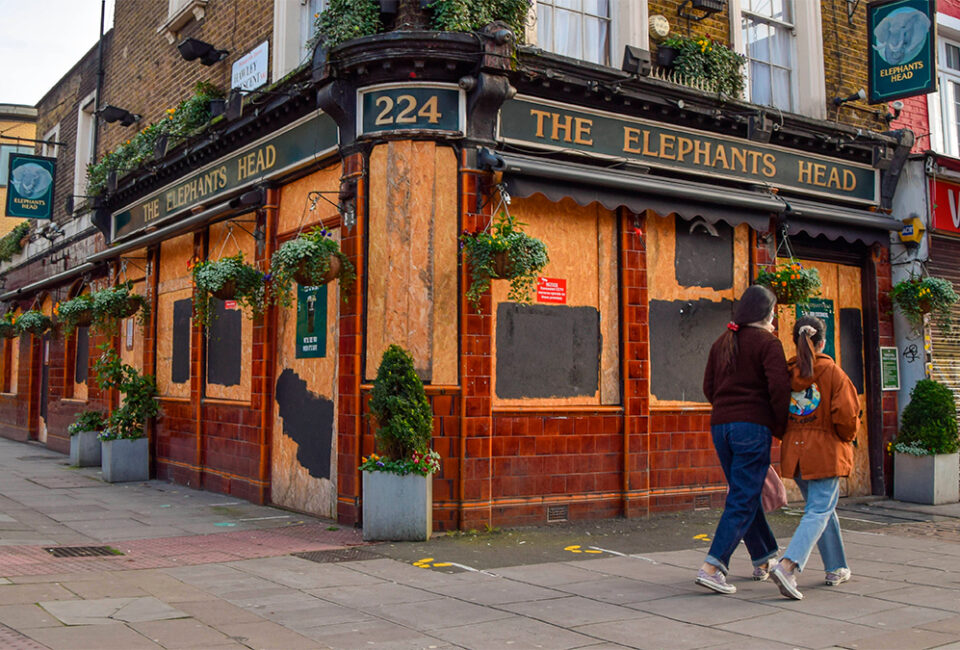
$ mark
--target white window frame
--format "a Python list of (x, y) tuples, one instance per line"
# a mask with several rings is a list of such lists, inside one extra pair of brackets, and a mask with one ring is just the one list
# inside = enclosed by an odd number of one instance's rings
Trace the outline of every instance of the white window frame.
[(60, 137), (61, 124), (57, 123), (54, 127), (49, 130), (43, 137), (43, 141), (41, 147), (41, 156), (57, 158), (59, 150), (58, 144)]
[[(804, 0), (793, 0), (794, 22), (794, 63), (791, 84), (793, 91), (793, 112), (817, 119), (826, 119), (826, 89), (824, 79), (824, 59), (822, 38), (821, 9), (819, 2)], [(744, 40), (742, 25), (743, 19), (742, 0), (729, 0), (728, 5), (730, 20), (730, 40), (736, 52), (746, 55), (746, 44)], [(746, 76), (746, 92), (748, 101), (751, 93), (751, 82), (748, 66), (745, 70)]]
[(86, 195), (87, 179), (87, 165), (93, 161), (96, 153), (93, 149), (94, 131), (96, 124), (94, 113), (96, 106), (96, 92), (88, 94), (78, 105), (77, 114), (77, 130), (75, 154), (74, 196), (81, 197)]
[[(622, 61), (624, 47), (629, 44), (647, 50), (651, 49), (648, 42), (648, 13), (647, 0), (610, 0), (611, 5), (610, 10), (611, 21), (610, 40), (610, 67), (619, 69)], [(537, 2), (533, 0), (531, 12), (528, 18), (525, 39), (526, 43), (537, 46), (537, 24), (536, 20)]]
[(170, 44), (176, 43), (178, 31), (193, 20), (200, 21), (205, 17), (205, 10), (209, 0), (168, 0), (168, 11), (167, 20), (157, 28), (157, 32), (165, 36)]
[(960, 19), (937, 13), (937, 24), (938, 92), (927, 94), (927, 100), (929, 131), (929, 148), (938, 153), (960, 158), (960, 127), (955, 119), (946, 124), (943, 117), (949, 114), (946, 109), (953, 99), (954, 90), (948, 85), (947, 81), (960, 82), (960, 72), (949, 71), (944, 65), (947, 43), (960, 47)]
[(314, 21), (308, 0), (274, 0), (273, 50), (272, 79), (281, 79), (309, 59), (309, 53), (304, 49), (306, 28), (306, 23)]

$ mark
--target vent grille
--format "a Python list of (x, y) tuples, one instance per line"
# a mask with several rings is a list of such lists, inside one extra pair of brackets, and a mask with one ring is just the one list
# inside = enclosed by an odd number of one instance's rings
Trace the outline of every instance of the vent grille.
[(93, 557), (123, 555), (122, 552), (109, 546), (90, 546), (64, 547), (45, 547), (44, 550), (50, 553), (52, 556), (60, 558), (69, 557)]
[(710, 495), (706, 494), (694, 495), (694, 510), (705, 510), (710, 509)]
[(556, 505), (554, 506), (548, 506), (547, 511), (547, 523), (568, 521), (568, 505)]
[(381, 555), (356, 547), (348, 547), (348, 548), (320, 551), (293, 553), (293, 556), (319, 563), (333, 563), (380, 559)]

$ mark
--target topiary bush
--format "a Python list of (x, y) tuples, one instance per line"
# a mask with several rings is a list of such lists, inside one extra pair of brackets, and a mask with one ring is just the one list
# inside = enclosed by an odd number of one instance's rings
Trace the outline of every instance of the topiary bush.
[(892, 449), (898, 452), (919, 455), (952, 454), (960, 450), (954, 393), (947, 386), (933, 380), (925, 379), (917, 382), (911, 393), (910, 402), (903, 411), (900, 430)]
[(428, 453), (433, 429), (432, 410), (426, 396), (422, 382), (414, 369), (414, 363), (410, 354), (400, 346), (393, 344), (384, 352), (373, 386), (369, 406), (371, 415), (376, 421), (379, 427), (376, 434), (379, 449), (387, 456), (396, 459), (410, 459), (414, 453), (421, 455)]

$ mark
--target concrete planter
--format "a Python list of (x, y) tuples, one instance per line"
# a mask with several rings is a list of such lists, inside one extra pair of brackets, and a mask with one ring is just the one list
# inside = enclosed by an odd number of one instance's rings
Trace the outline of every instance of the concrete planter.
[(144, 437), (136, 439), (121, 439), (102, 441), (102, 472), (103, 478), (106, 482), (149, 481), (149, 450), (148, 439)]
[(387, 472), (373, 472), (363, 471), (363, 540), (368, 541), (421, 541), (429, 539), (432, 532), (432, 477), (413, 474), (402, 476)]
[(84, 431), (70, 436), (70, 464), (74, 466), (83, 467), (93, 467), (101, 465), (101, 442), (98, 437), (99, 432), (95, 431)]
[(960, 489), (958, 489), (958, 461), (960, 457), (957, 453), (924, 456), (896, 453), (894, 473), (894, 496), (896, 500), (933, 505), (960, 502)]

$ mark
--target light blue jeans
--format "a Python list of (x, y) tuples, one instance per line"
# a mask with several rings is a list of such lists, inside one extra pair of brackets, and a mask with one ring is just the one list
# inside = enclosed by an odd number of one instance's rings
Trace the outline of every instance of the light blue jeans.
[(839, 495), (839, 478), (835, 477), (805, 481), (799, 474), (795, 480), (806, 501), (804, 514), (783, 556), (796, 563), (798, 571), (802, 572), (816, 543), (826, 571), (831, 572), (847, 566), (838, 518), (835, 511)]

